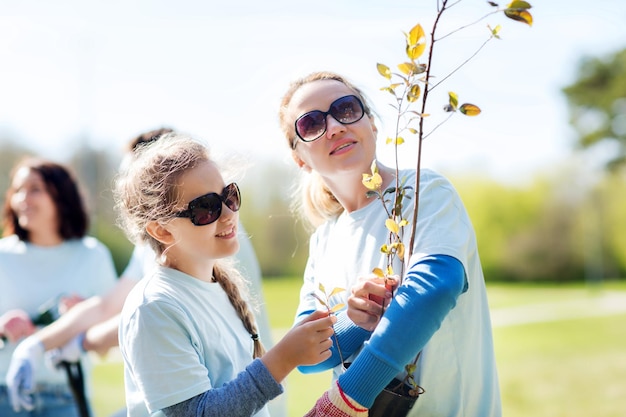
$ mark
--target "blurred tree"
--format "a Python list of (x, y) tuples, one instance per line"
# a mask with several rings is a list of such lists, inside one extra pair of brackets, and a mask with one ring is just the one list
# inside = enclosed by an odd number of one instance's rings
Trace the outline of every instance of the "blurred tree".
[(292, 214), (289, 209), (290, 191), (293, 182), (293, 178), (297, 173), (295, 168), (291, 166), (267, 163), (249, 172), (242, 184), (242, 207), (240, 215), (243, 224), (250, 236), (265, 277), (288, 276), (299, 275), (303, 273), (308, 253), (308, 238), (309, 234), (304, 227)]
[(562, 89), (569, 103), (570, 115), (570, 122), (579, 135), (578, 145), (584, 148), (600, 143), (614, 142), (617, 146), (614, 155), (607, 166), (612, 167), (626, 163), (626, 48), (605, 58), (584, 58), (579, 66), (577, 80), (572, 84)]

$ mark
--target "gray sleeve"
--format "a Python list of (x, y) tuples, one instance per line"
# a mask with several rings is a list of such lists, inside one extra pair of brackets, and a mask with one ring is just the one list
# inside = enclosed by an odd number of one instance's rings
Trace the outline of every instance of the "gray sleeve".
[(254, 415), (269, 401), (283, 392), (282, 386), (276, 382), (260, 359), (256, 359), (232, 380), (221, 387), (212, 389), (182, 402), (160, 410), (168, 417), (205, 417), (224, 416), (241, 417)]

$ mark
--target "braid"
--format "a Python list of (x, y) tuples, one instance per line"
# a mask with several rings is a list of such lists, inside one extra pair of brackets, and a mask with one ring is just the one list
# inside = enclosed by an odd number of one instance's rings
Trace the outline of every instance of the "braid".
[(245, 328), (251, 336), (254, 342), (254, 349), (253, 358), (261, 357), (265, 353), (265, 349), (259, 337), (256, 322), (247, 302), (242, 298), (240, 289), (236, 282), (240, 280), (236, 270), (227, 270), (218, 262), (214, 268), (214, 277), (226, 293), (232, 305), (235, 309)]

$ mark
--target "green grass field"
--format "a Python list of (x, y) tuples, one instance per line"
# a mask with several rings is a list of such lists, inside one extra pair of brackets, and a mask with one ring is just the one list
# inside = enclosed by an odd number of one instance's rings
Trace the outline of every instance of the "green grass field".
[[(590, 287), (582, 285), (488, 285), (488, 292), (494, 319), (494, 334), (504, 413), (505, 417), (624, 417), (626, 408), (626, 309), (626, 282)], [(123, 406), (123, 382), (121, 365), (112, 354), (110, 359), (98, 363), (94, 370), (94, 393), (92, 403), (97, 417), (106, 417)], [(275, 339), (281, 336), (291, 325), (298, 298), (299, 283), (297, 279), (269, 279), (264, 282), (265, 299)], [(286, 397), (289, 416), (302, 416), (329, 385), (330, 372), (317, 375), (302, 375), (296, 371), (289, 376), (286, 385)], [(503, 317), (515, 318), (513, 324), (496, 320)], [(606, 309), (604, 314), (593, 315)]]

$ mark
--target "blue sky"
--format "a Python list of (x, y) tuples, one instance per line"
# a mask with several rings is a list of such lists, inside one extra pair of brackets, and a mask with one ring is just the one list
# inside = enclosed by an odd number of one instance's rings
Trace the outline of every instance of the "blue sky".
[[(82, 0), (0, 1), (0, 133), (30, 144), (45, 156), (62, 160), (82, 136), (91, 146), (119, 151), (130, 137), (146, 129), (167, 125), (205, 138), (216, 152), (244, 152), (255, 164), (278, 159), (288, 164), (288, 153), (279, 131), (276, 113), (279, 99), (291, 79), (314, 70), (329, 69), (346, 75), (367, 92), (382, 119), (381, 130), (387, 132), (392, 123), (388, 109), (389, 95), (378, 90), (386, 83), (376, 72), (377, 61), (393, 66), (403, 60), (403, 33), (419, 22), (429, 32), (436, 1), (346, 0), (303, 2), (281, 0), (224, 2), (186, 0), (174, 1), (159, 0), (90, 2)], [(555, 165), (570, 153), (573, 135), (567, 124), (567, 110), (560, 88), (574, 80), (576, 66), (583, 55), (602, 55), (626, 47), (626, 10), (620, 0), (572, 1), (532, 0), (535, 23), (532, 28), (494, 15), (438, 46), (433, 73), (441, 76), (467, 58), (487, 35), (486, 25), (502, 24), (501, 41), (491, 42), (479, 55), (447, 81), (430, 103), (433, 115), (442, 107), (448, 89), (457, 92), (461, 100), (479, 104), (484, 113), (476, 118), (454, 117), (425, 142), (424, 164), (449, 172), (472, 171), (514, 181)], [(443, 30), (457, 28), (490, 10), (485, 1), (465, 0), (444, 15)], [(382, 149), (382, 157), (387, 159), (387, 148)], [(412, 165), (412, 157), (401, 162)]]

